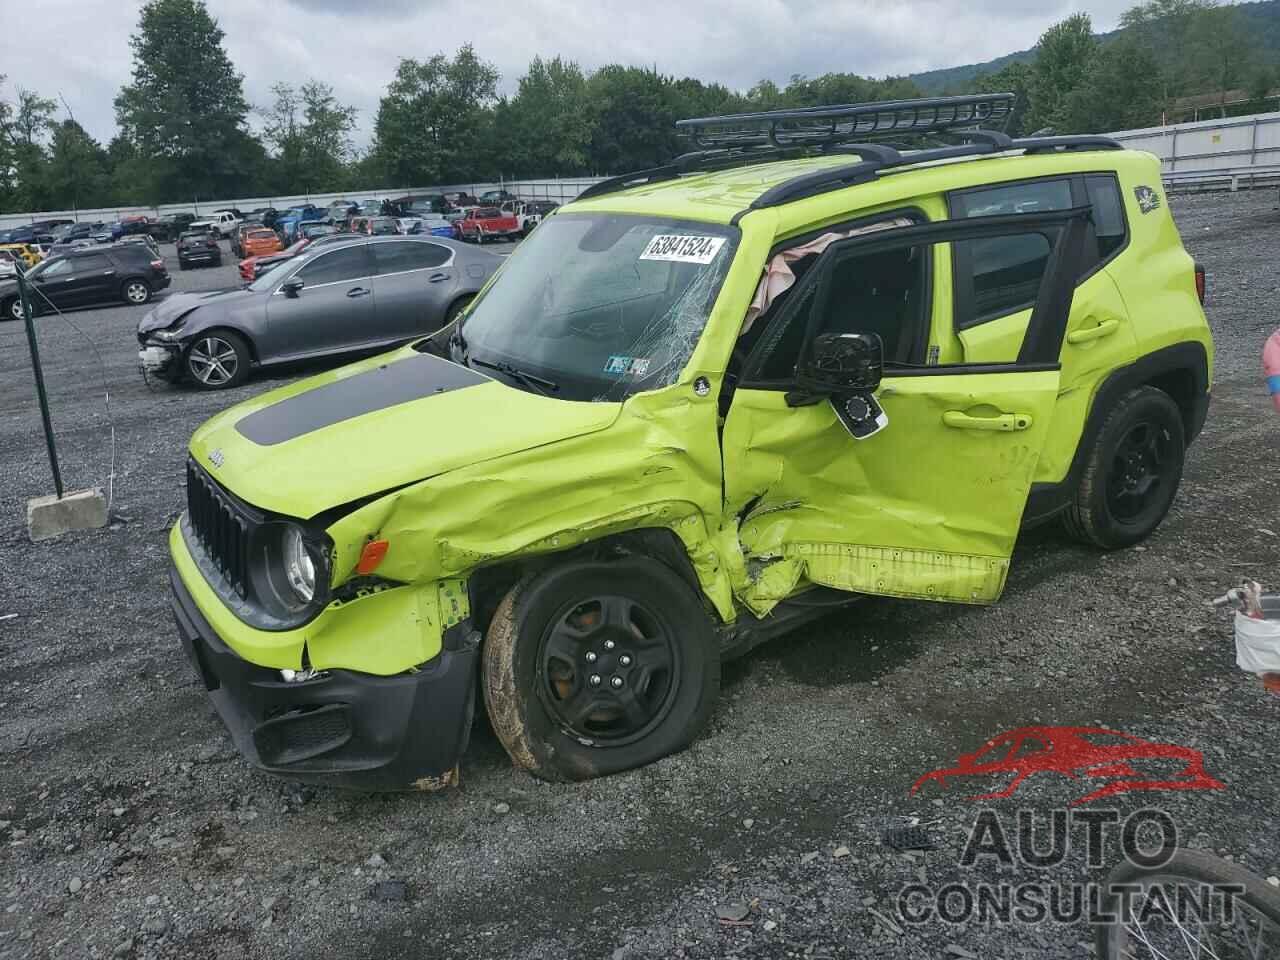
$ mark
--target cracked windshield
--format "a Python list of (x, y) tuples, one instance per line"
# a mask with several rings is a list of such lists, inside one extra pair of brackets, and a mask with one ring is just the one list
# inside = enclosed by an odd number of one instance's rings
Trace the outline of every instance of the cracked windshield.
[(498, 281), (479, 297), (462, 323), (461, 359), (487, 373), (500, 366), (515, 382), (532, 377), (534, 390), (573, 400), (621, 400), (635, 392), (672, 384), (691, 355), (705, 325), (736, 248), (738, 234), (734, 228), (662, 218), (597, 214), (564, 214), (550, 218), (511, 257)]

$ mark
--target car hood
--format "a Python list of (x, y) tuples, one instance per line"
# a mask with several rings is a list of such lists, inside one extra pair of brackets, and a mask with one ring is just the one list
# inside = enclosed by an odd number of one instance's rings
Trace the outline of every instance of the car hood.
[(243, 300), (252, 299), (260, 294), (238, 287), (224, 290), (198, 293), (175, 294), (164, 299), (139, 322), (138, 333), (145, 333), (166, 328), (198, 308), (206, 307), (227, 308)]
[(308, 519), (327, 509), (420, 481), (458, 468), (604, 429), (618, 418), (620, 404), (564, 401), (520, 391), (467, 368), (408, 347), (269, 392), (224, 411), (201, 426), (190, 442), (191, 455), (219, 482), (250, 505), (288, 516)]

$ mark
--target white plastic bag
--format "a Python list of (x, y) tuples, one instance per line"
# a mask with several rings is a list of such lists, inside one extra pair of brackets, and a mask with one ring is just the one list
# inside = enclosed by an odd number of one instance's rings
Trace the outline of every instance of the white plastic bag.
[(1235, 616), (1235, 635), (1238, 667), (1253, 674), (1280, 673), (1280, 619), (1253, 619), (1238, 611)]

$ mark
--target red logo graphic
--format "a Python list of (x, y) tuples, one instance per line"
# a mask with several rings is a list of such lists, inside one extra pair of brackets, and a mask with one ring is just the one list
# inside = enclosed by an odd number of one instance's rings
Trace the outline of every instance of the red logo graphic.
[[(1024, 780), (1036, 773), (1053, 772), (1075, 780), (1089, 779), (1110, 781), (1070, 803), (1072, 807), (1107, 797), (1139, 790), (1224, 790), (1226, 785), (1204, 772), (1202, 752), (1179, 745), (1158, 743), (1109, 729), (1088, 727), (1022, 727), (991, 738), (979, 751), (961, 756), (955, 766), (932, 771), (919, 778), (910, 789), (911, 796), (930, 781), (946, 789), (948, 778), (1013, 774), (1013, 778), (1004, 789), (970, 798), (976, 801), (1010, 797)], [(1134, 770), (1133, 762), (1142, 760), (1141, 767), (1174, 765), (1163, 779)]]

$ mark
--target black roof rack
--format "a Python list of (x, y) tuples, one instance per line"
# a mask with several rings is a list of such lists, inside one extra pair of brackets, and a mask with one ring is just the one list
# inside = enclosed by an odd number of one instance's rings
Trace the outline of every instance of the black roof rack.
[(1011, 114), (1015, 98), (1013, 93), (995, 93), (792, 109), (681, 120), (675, 126), (702, 149), (731, 148), (750, 146), (813, 146), (854, 141), (886, 135), (925, 134), (1006, 122)]
[[(859, 163), (831, 167), (798, 176), (768, 189), (750, 205), (754, 208), (763, 208), (876, 179), (880, 175), (932, 162), (1015, 151), (1031, 154), (1085, 150), (1123, 150), (1119, 142), (1103, 136), (1066, 136), (1013, 139), (1001, 131), (977, 129), (976, 123), (1007, 120), (1014, 94), (987, 94), (732, 115), (679, 121), (676, 126), (688, 132), (703, 149), (681, 155), (666, 165), (607, 179), (584, 190), (577, 199), (586, 199), (633, 187), (675, 179), (685, 173), (704, 172), (813, 155), (853, 155)], [(885, 135), (912, 136), (944, 134), (961, 142), (939, 147), (913, 150), (900, 143), (858, 142), (854, 136)]]

